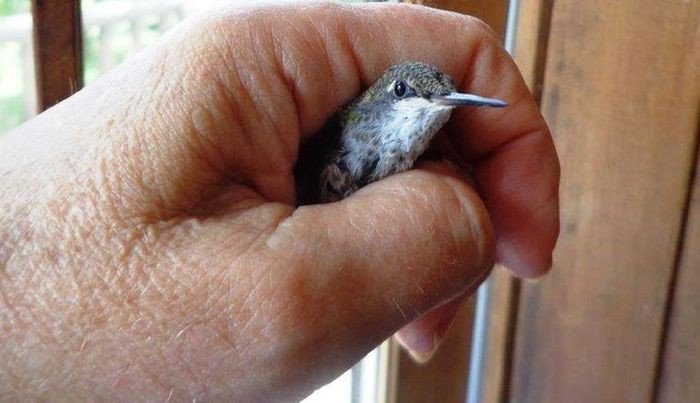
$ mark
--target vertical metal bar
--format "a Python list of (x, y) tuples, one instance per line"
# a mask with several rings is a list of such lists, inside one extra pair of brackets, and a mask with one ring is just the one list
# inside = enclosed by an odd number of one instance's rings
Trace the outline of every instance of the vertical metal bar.
[(351, 370), (351, 403), (362, 403), (362, 393), (363, 363), (366, 358), (362, 358), (364, 359), (354, 365)]
[(506, 21), (506, 29), (505, 33), (504, 46), (506, 50), (512, 55), (514, 55), (516, 50), (515, 47), (515, 43), (518, 24), (518, 17), (519, 13), (520, 1), (518, 0), (510, 0), (509, 3)]
[(483, 385), (483, 378), (485, 355), (487, 348), (487, 343), (486, 334), (488, 327), (488, 314), (490, 303), (490, 280), (486, 280), (477, 291), (477, 296), (470, 357), (468, 377), (466, 403), (479, 403), (481, 400)]
[(378, 367), (377, 394), (376, 403), (397, 403), (397, 394), (396, 390), (398, 373), (399, 355), (399, 347), (396, 341), (389, 337), (378, 349)]
[(80, 0), (32, 0), (32, 6), (35, 61), (35, 68), (38, 108), (39, 112), (46, 109), (66, 98), (81, 88), (83, 83), (82, 64), (82, 32), (81, 23)]
[[(472, 344), (470, 354), (469, 373), (468, 377), (466, 403), (481, 403), (484, 384), (484, 372), (486, 356), (486, 352), (488, 348), (488, 340), (487, 336), (488, 328), (488, 317), (490, 309), (491, 295), (491, 280), (487, 279), (477, 290), (477, 296), (473, 329)], [(515, 49), (515, 38), (517, 27), (518, 12), (520, 4), (519, 0), (510, 0), (508, 6), (504, 45), (506, 50), (513, 56)]]
[(389, 365), (389, 359), (391, 346), (389, 339), (372, 351), (359, 362), (351, 368), (351, 390), (350, 403), (391, 403), (389, 394), (393, 377)]

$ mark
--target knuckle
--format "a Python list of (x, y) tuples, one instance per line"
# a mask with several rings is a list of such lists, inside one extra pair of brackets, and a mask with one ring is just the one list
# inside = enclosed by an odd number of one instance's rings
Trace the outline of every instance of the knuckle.
[(499, 41), (498, 36), (496, 32), (489, 24), (482, 20), (478, 18), (473, 16), (465, 15), (462, 22), (469, 30), (473, 31), (478, 36), (488, 40), (494, 40), (497, 42)]

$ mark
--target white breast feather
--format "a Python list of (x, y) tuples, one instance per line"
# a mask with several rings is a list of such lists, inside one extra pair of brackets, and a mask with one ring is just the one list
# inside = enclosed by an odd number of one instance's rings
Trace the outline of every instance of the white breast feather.
[[(427, 149), (429, 142), (435, 134), (448, 120), (453, 107), (436, 104), (424, 98), (412, 97), (395, 102), (393, 110), (387, 122), (379, 128), (379, 136), (381, 140), (381, 147), (380, 160), (375, 171), (376, 176), (380, 178), (392, 173), (410, 168), (413, 164), (414, 160)], [(351, 135), (344, 136), (345, 148), (353, 153), (359, 153), (346, 158), (347, 168), (356, 179), (363, 168), (363, 159), (358, 157), (368, 153), (372, 145), (366, 142), (361, 143)], [(398, 163), (399, 158), (404, 162)]]

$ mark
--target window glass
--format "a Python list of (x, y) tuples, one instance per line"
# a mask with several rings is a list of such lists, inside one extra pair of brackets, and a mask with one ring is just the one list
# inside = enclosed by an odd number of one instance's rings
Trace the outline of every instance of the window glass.
[(36, 105), (34, 77), (32, 29), (29, 0), (0, 0), (0, 135), (5, 132), (15, 127), (36, 113)]

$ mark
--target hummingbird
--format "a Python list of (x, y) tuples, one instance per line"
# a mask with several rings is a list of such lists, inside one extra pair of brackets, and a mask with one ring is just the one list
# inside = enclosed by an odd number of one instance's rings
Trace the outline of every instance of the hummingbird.
[(508, 104), (501, 100), (457, 91), (456, 86), (451, 77), (433, 66), (422, 62), (413, 61), (392, 66), (383, 72), (379, 79), (363, 93), (340, 110), (328, 123), (318, 143), (302, 150), (297, 168), (298, 190), (302, 204), (333, 202), (347, 197), (360, 188), (390, 175), (410, 169), (418, 158), (425, 152), (438, 131), (448, 120), (455, 107), (473, 106), (480, 107), (504, 107)]

